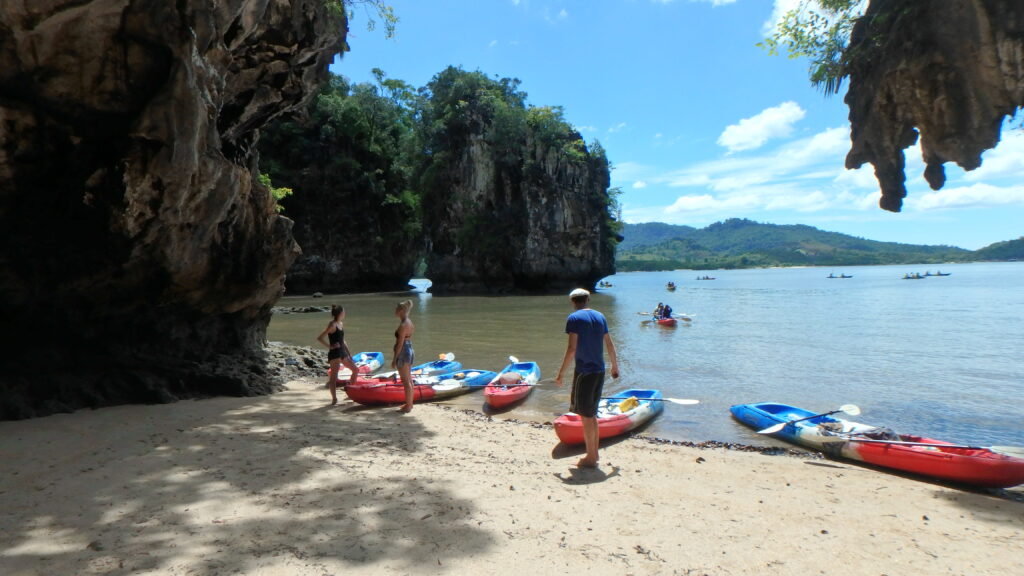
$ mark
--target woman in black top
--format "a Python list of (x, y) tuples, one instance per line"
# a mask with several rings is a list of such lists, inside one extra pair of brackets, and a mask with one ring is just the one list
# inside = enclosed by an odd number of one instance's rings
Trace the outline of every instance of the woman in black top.
[(345, 312), (343, 306), (333, 305), (331, 311), (332, 319), (322, 333), (316, 339), (329, 348), (328, 357), (329, 365), (328, 386), (332, 399), (331, 405), (337, 405), (336, 387), (339, 369), (342, 364), (352, 371), (349, 383), (353, 383), (358, 376), (358, 369), (353, 361), (349, 350), (344, 338), (343, 320), (345, 316)]

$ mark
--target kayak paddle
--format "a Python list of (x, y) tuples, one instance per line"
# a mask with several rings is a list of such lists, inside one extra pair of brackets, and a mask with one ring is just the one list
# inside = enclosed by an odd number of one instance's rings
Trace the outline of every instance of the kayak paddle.
[[(668, 397), (670, 398), (637, 398), (641, 402), (647, 401), (658, 402), (668, 402), (681, 405), (692, 405), (699, 404), (701, 401), (694, 399), (686, 399), (674, 398)], [(603, 397), (600, 399), (613, 400), (625, 400), (629, 398), (625, 397)]]
[(765, 429), (758, 431), (759, 434), (772, 434), (781, 431), (786, 425), (808, 420), (841, 412), (854, 416), (860, 414), (860, 410), (858, 406), (852, 404), (848, 404), (840, 407), (839, 409), (798, 419), (782, 422)]

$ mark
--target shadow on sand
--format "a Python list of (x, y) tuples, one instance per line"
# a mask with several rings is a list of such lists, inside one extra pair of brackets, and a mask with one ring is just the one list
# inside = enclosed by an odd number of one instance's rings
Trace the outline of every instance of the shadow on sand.
[[(14, 465), (0, 471), (0, 509), (13, 514), (0, 529), (0, 561), (14, 573), (73, 574), (102, 569), (96, 562), (112, 563), (113, 572), (256, 573), (262, 559), (280, 556), (300, 560), (340, 561), (355, 567), (381, 561), (403, 572), (438, 563), (440, 557), (477, 555), (494, 545), (493, 538), (472, 520), (478, 504), (451, 493), (442, 477), (402, 475), (401, 455), (417, 453), (432, 433), (414, 418), (402, 417), (393, 409), (313, 408), (299, 396), (284, 393), (269, 397), (206, 400), (157, 406), (125, 406), (38, 419), (29, 426), (1, 422), (0, 453), (11, 454), (20, 462), (46, 460), (34, 467), (51, 470), (38, 475), (20, 474)], [(215, 517), (212, 525), (195, 525), (199, 513)], [(39, 547), (40, 538), (54, 543)]]
[(611, 472), (606, 472), (600, 468), (571, 468), (567, 477), (560, 472), (553, 475), (565, 484), (572, 485), (584, 485), (600, 483), (612, 478), (620, 475), (620, 467), (616, 466), (611, 466)]

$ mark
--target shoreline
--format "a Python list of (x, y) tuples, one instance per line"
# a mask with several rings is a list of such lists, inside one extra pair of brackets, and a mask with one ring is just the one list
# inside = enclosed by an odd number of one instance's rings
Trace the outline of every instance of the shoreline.
[(1024, 552), (1024, 490), (1020, 487), (997, 494), (969, 491), (885, 473), (808, 453), (770, 458), (757, 447), (696, 447), (641, 435), (603, 444), (600, 470), (576, 470), (577, 449), (559, 446), (550, 425), (494, 418), (459, 408), (421, 404), (407, 417), (390, 408), (363, 408), (347, 400), (330, 409), (318, 379), (290, 380), (284, 392), (262, 397), (204, 399), (159, 405), (113, 407), (0, 424), (0, 452), (11, 465), (0, 471), (0, 573), (24, 576), (51, 574), (277, 574), (513, 573), (528, 569), (549, 573), (581, 569), (601, 574), (754, 574), (781, 570), (851, 574), (1012, 574)]

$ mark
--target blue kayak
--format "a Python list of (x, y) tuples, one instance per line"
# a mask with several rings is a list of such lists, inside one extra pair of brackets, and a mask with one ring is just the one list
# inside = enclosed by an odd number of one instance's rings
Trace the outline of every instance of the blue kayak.
[(780, 423), (786, 423), (805, 418), (809, 419), (787, 425), (771, 436), (796, 444), (817, 450), (825, 450), (825, 445), (835, 441), (835, 436), (824, 430), (828, 428), (836, 432), (849, 433), (871, 430), (873, 427), (826, 415), (816, 416), (816, 412), (780, 403), (764, 402), (760, 403), (732, 405), (730, 411), (736, 420), (756, 430), (762, 430)]
[[(462, 369), (462, 364), (454, 359), (448, 359), (443, 357), (439, 359), (411, 367), (411, 375), (416, 377), (427, 376), (435, 376), (458, 372)], [(378, 374), (375, 377), (382, 378), (389, 378), (397, 375), (396, 370)], [(450, 358), (455, 358), (451, 354)]]
[(427, 376), (445, 374), (459, 371), (462, 367), (461, 363), (453, 359), (451, 360), (443, 358), (412, 367), (411, 372), (414, 375), (423, 375)]
[(384, 353), (377, 351), (373, 352), (361, 352), (353, 356), (353, 360), (357, 367), (367, 366), (367, 370), (360, 370), (360, 372), (367, 371), (371, 372), (380, 369), (384, 361)]
[[(367, 374), (380, 369), (383, 364), (385, 358), (382, 352), (377, 351), (373, 352), (361, 352), (351, 356), (359, 374)], [(347, 378), (351, 376), (351, 372), (348, 368), (341, 366), (337, 376), (339, 380)]]

